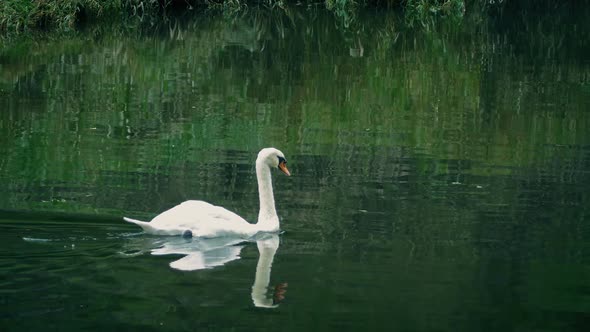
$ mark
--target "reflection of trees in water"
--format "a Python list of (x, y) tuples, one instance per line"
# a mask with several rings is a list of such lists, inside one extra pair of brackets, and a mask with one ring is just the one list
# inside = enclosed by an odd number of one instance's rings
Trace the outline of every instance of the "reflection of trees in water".
[[(578, 107), (584, 95), (582, 80), (587, 76), (588, 67), (575, 61), (564, 61), (563, 53), (551, 51), (548, 58), (535, 59), (532, 71), (526, 61), (549, 43), (552, 50), (569, 49), (573, 40), (562, 42), (561, 31), (542, 40), (530, 22), (530, 34), (517, 40), (521, 48), (530, 38), (530, 51), (513, 52), (514, 42), (492, 28), (444, 25), (428, 31), (405, 30), (393, 17), (376, 14), (370, 22), (361, 18), (346, 26), (318, 12), (269, 14), (261, 11), (253, 15), (236, 16), (233, 20), (210, 18), (188, 22), (172, 22), (161, 35), (134, 36), (99, 34), (98, 42), (89, 43), (83, 38), (45, 44), (25, 56), (28, 68), (14, 57), (5, 63), (2, 84), (10, 93), (2, 94), (6, 107), (0, 127), (10, 139), (0, 142), (2, 149), (11, 151), (1, 166), (3, 174), (21, 174), (13, 181), (12, 192), (35, 192), (31, 201), (75, 200), (83, 208), (154, 210), (155, 203), (160, 209), (186, 198), (214, 196), (252, 212), (256, 203), (238, 203), (256, 195), (247, 152), (268, 145), (286, 146), (302, 159), (325, 162), (321, 182), (346, 194), (350, 173), (356, 185), (382, 191), (384, 196), (400, 194), (389, 186), (378, 187), (379, 183), (427, 181), (433, 172), (440, 183), (463, 182), (466, 176), (491, 174), (509, 177), (522, 167), (550, 173), (556, 183), (579, 177), (588, 164), (583, 148), (587, 141), (582, 129), (589, 119)], [(411, 190), (435, 193), (445, 185), (433, 189), (425, 185)], [(22, 104), (31, 105), (31, 112), (22, 112)], [(68, 209), (67, 204), (55, 205), (57, 209)], [(398, 176), (389, 170), (404, 171)], [(550, 104), (557, 99), (566, 104)]]

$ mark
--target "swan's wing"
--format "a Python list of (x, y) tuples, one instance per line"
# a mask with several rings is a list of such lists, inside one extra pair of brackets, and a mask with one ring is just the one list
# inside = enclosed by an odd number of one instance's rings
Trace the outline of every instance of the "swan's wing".
[(128, 222), (135, 224), (141, 227), (146, 233), (156, 235), (181, 235), (186, 229), (175, 228), (170, 225), (161, 228), (155, 227), (150, 222), (146, 222), (130, 218), (124, 217), (123, 219)]
[(178, 231), (179, 235), (186, 230), (191, 230), (194, 236), (203, 237), (209, 237), (222, 236), (226, 234), (248, 234), (252, 232), (253, 225), (248, 222), (236, 214), (224, 208), (202, 201), (192, 201), (186, 201), (164, 212), (157, 216), (149, 223), (153, 228), (161, 230), (168, 229)]

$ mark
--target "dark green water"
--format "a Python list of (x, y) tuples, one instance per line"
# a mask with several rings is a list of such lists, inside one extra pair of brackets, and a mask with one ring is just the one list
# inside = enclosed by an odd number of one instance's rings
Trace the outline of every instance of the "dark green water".
[[(78, 34), (17, 41), (0, 47), (0, 330), (5, 331), (85, 331), (318, 330), (459, 331), (585, 331), (590, 325), (590, 106), (589, 15), (565, 10), (547, 14), (505, 15), (491, 21), (477, 16), (435, 27), (407, 28), (394, 16), (372, 14), (347, 23), (319, 13), (294, 13), (290, 16), (255, 12), (236, 18), (201, 18), (145, 31), (121, 31), (116, 27), (90, 27)], [(268, 240), (205, 251), (216, 244), (178, 238), (151, 237), (119, 219), (124, 215), (146, 220), (186, 199), (201, 199), (230, 209), (254, 222), (259, 208), (253, 162), (260, 147), (275, 146), (286, 154), (293, 177), (274, 175), (275, 194), (283, 231), (277, 244)], [(189, 267), (199, 266), (200, 255), (227, 261), (205, 270), (182, 271), (169, 266), (188, 254)], [(274, 308), (257, 308), (259, 303), (275, 304)], [(264, 272), (271, 274), (266, 286)]]

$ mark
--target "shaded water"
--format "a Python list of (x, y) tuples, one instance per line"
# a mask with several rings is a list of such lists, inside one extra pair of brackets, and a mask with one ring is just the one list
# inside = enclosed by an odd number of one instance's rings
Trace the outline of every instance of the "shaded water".
[[(588, 219), (590, 172), (588, 25), (585, 14), (562, 11), (549, 18), (537, 15), (500, 17), (490, 22), (474, 15), (461, 22), (415, 29), (405, 28), (395, 16), (372, 14), (347, 23), (321, 13), (271, 14), (260, 12), (234, 18), (200, 18), (141, 34), (122, 32), (115, 27), (93, 27), (72, 37), (22, 40), (0, 50), (0, 273), (0, 327), (4, 330), (310, 330), (397, 330), (402, 331), (509, 330), (583, 331), (590, 323), (590, 227)], [(258, 149), (271, 145), (285, 151), (293, 177), (274, 175), (275, 197), (284, 232), (278, 239), (265, 239), (229, 246), (207, 243), (193, 239), (149, 237), (119, 219), (124, 215), (146, 220), (186, 199), (202, 199), (228, 208), (255, 222), (258, 204), (253, 163)]]

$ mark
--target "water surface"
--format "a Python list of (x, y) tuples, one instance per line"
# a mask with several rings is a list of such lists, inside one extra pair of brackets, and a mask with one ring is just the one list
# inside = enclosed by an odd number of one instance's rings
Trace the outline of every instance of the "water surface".
[[(116, 27), (92, 27), (67, 37), (17, 40), (0, 49), (0, 273), (0, 325), (4, 331), (53, 330), (211, 330), (566, 331), (584, 331), (590, 323), (590, 225), (588, 219), (590, 168), (588, 31), (587, 14), (561, 10), (546, 18), (539, 14), (503, 16), (488, 20), (474, 14), (459, 22), (410, 28), (394, 15), (369, 13), (349, 22), (313, 11), (278, 13), (252, 12), (234, 17), (199, 17), (132, 34)], [(258, 207), (254, 161), (259, 148), (275, 146), (285, 152), (293, 177), (274, 172), (275, 197), (284, 233), (277, 238), (234, 244), (202, 243), (197, 240), (148, 236), (120, 219), (123, 215), (146, 220), (184, 200), (200, 198), (229, 209), (254, 222)]]

